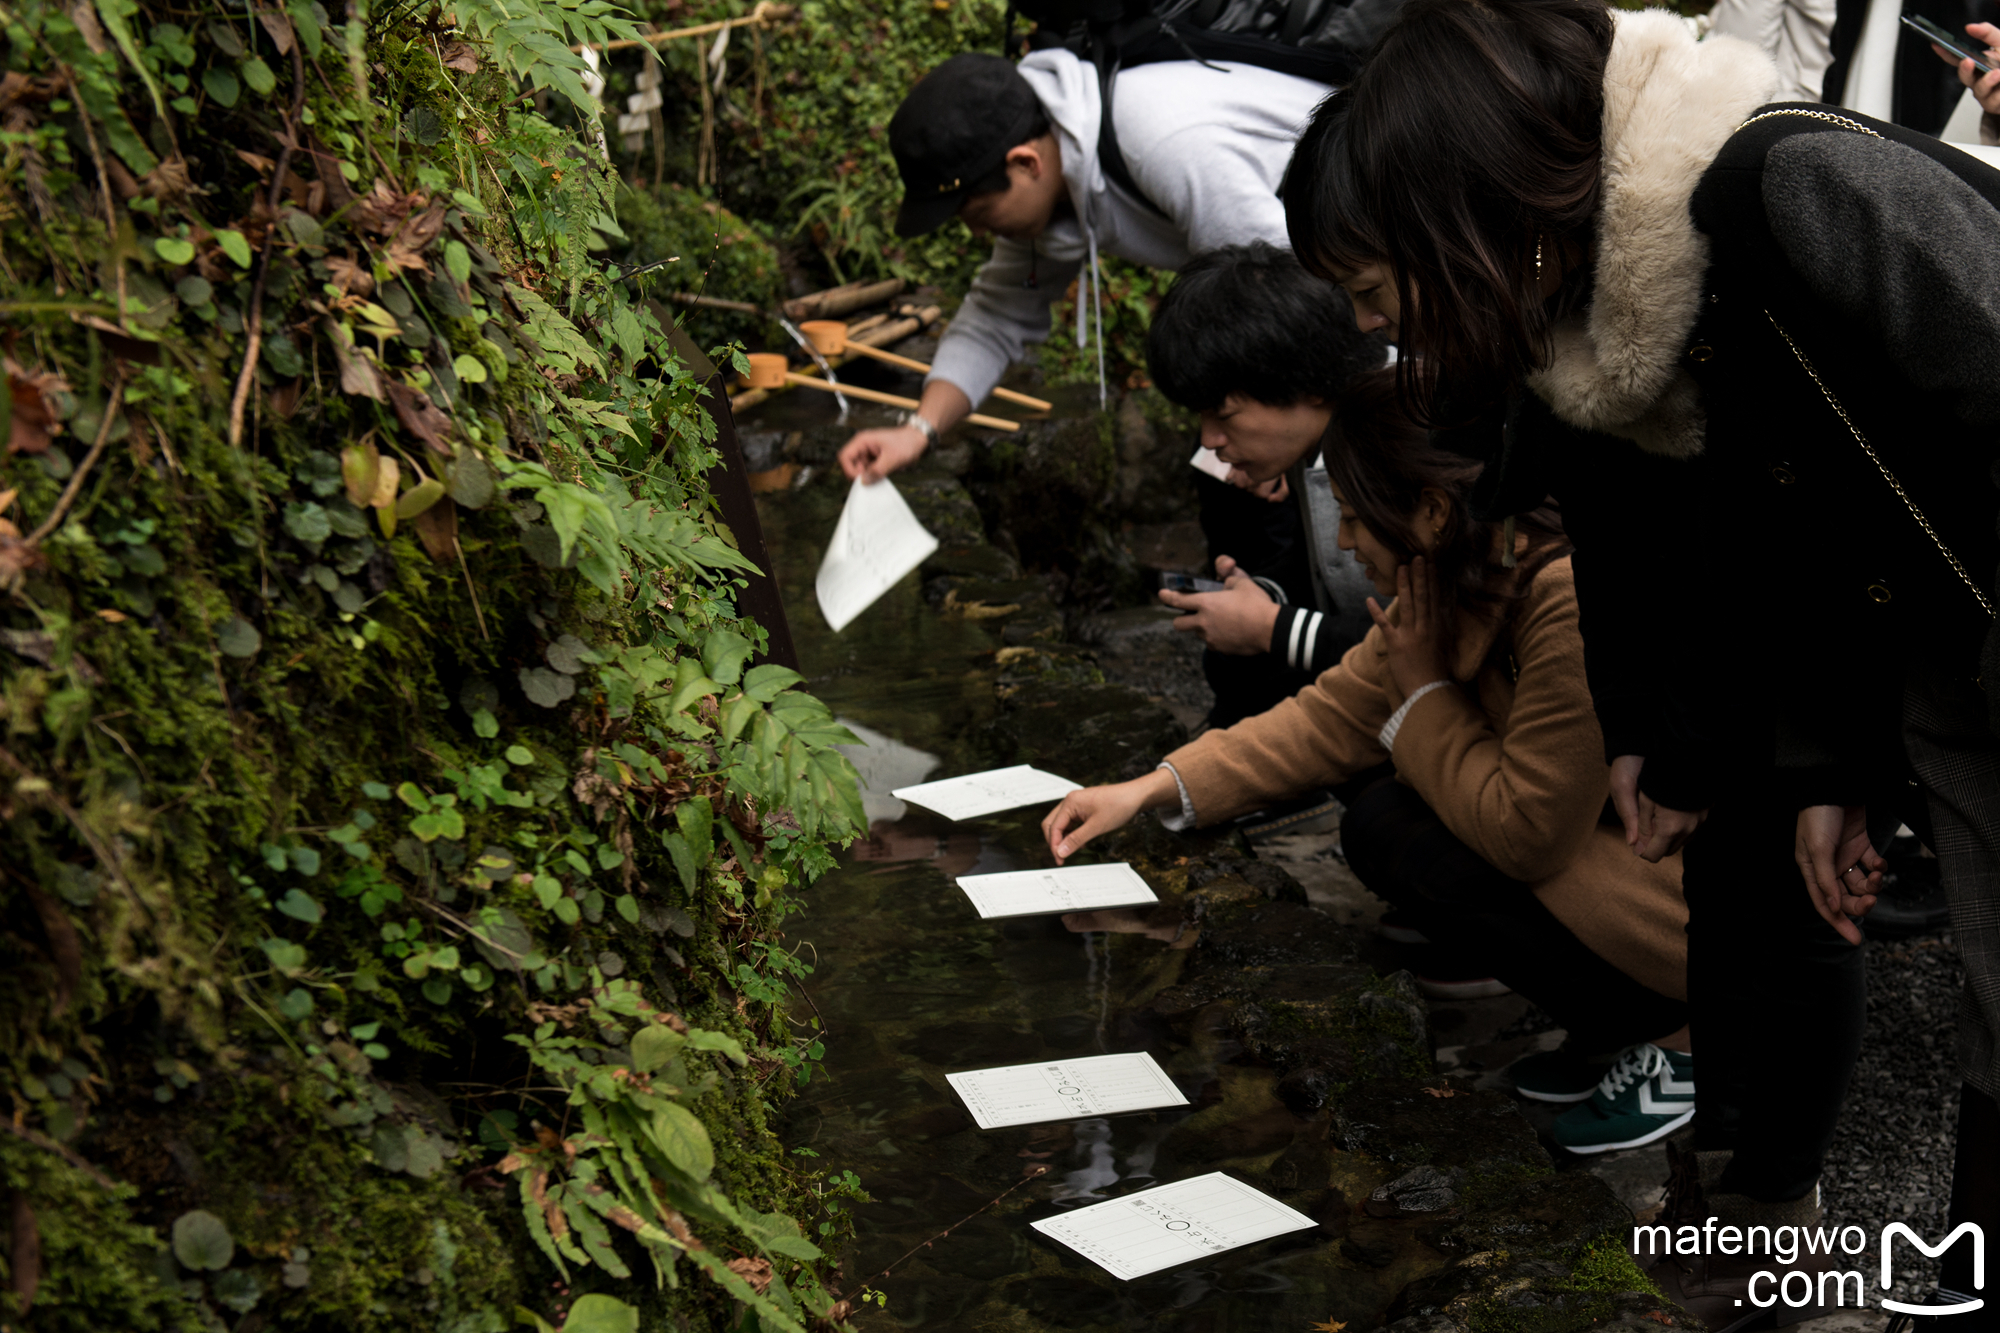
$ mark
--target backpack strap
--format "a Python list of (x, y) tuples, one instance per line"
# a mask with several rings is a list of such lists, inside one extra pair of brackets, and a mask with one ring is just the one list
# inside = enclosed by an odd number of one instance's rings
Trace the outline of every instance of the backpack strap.
[(1113, 95), (1118, 67), (1115, 62), (1099, 65), (1100, 81), (1100, 130), (1097, 147), (1100, 167), (1107, 179), (1116, 184), (1148, 210), (1161, 218), (1168, 218), (1167, 213), (1146, 196), (1132, 176), (1118, 144), (1112, 111)]

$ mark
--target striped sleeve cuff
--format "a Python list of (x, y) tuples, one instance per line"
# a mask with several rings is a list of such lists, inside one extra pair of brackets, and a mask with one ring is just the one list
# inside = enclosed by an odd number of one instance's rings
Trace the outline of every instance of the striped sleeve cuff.
[(1326, 628), (1326, 617), (1320, 612), (1297, 606), (1280, 607), (1274, 627), (1270, 651), (1281, 658), (1287, 667), (1304, 671), (1312, 671), (1321, 634)]

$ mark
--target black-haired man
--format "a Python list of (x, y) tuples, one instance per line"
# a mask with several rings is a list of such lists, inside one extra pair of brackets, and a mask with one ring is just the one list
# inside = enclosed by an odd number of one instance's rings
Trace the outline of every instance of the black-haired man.
[(1203, 474), (1197, 480), (1204, 534), (1226, 588), (1215, 593), (1160, 592), (1161, 601), (1186, 612), (1175, 627), (1199, 635), (1207, 646), (1203, 668), (1217, 699), (1209, 721), (1219, 727), (1264, 711), (1307, 685), (1363, 636), (1372, 623), (1364, 605), (1374, 586), (1334, 541), (1340, 514), (1323, 470), (1313, 464), (1339, 391), (1354, 374), (1383, 363), (1385, 344), (1357, 331), (1346, 296), (1337, 286), (1307, 274), (1291, 253), (1260, 242), (1209, 252), (1185, 266), (1155, 313), (1147, 347), (1151, 377), (1167, 398), (1201, 414), (1200, 444), (1229, 468), (1232, 485)]
[(1112, 104), (1119, 154), (1143, 199), (1110, 180), (1098, 158), (1101, 97), (1096, 69), (1063, 48), (1034, 51), (1017, 66), (994, 55), (964, 54), (946, 61), (917, 84), (889, 124), (889, 138), (906, 190), (896, 227), (901, 236), (922, 235), (958, 215), (977, 233), (993, 232), (997, 243), (940, 344), (918, 408), (901, 427), (861, 431), (840, 452), (846, 475), (874, 480), (915, 462), (942, 431), (970, 412), (1030, 344), (1047, 337), (1051, 304), (1079, 279), (1079, 342), (1100, 340), (1083, 325), (1095, 305), (1091, 284), (1100, 252), (1164, 269), (1178, 268), (1197, 252), (1253, 240), (1286, 243), (1285, 214), (1276, 193), (1300, 127), (1327, 89), (1321, 84), (1250, 65), (1180, 61), (1143, 65), (1119, 74)]

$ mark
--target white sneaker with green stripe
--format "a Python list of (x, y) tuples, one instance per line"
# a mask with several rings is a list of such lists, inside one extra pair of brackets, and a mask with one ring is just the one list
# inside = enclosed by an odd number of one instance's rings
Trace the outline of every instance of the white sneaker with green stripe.
[(1557, 1119), (1552, 1132), (1556, 1141), (1572, 1152), (1588, 1154), (1635, 1147), (1657, 1141), (1689, 1121), (1696, 1110), (1692, 1055), (1642, 1043), (1623, 1051), (1586, 1102)]

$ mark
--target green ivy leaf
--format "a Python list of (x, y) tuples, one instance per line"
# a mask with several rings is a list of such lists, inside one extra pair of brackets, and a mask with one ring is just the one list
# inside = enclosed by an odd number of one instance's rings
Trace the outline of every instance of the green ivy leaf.
[(702, 659), (708, 675), (723, 685), (733, 684), (738, 680), (744, 662), (754, 647), (747, 638), (731, 630), (717, 629), (708, 635), (702, 646)]
[(685, 1043), (685, 1037), (666, 1025), (654, 1023), (640, 1030), (633, 1038), (630, 1045), (634, 1068), (643, 1073), (650, 1073), (663, 1067), (676, 1056)]
[(392, 794), (390, 788), (384, 784), (377, 782), (370, 781), (362, 783), (362, 790), (365, 797), (374, 800), (386, 799)]
[(272, 937), (261, 942), (261, 947), (274, 967), (287, 976), (294, 975), (304, 968), (306, 960), (306, 951), (302, 945)]
[(233, 108), (240, 97), (241, 85), (234, 72), (219, 66), (213, 66), (203, 73), (202, 82), (204, 89), (215, 102), (226, 109)]
[(429, 812), (433, 806), (430, 798), (412, 782), (405, 781), (396, 788), (395, 795), (406, 805), (420, 813)]
[(279, 912), (309, 925), (318, 925), (323, 918), (323, 910), (315, 898), (295, 888), (288, 891), (275, 905)]
[(195, 246), (186, 239), (162, 237), (153, 242), (154, 252), (165, 262), (175, 265), (184, 265), (191, 262), (195, 256)]
[(657, 1108), (648, 1127), (653, 1141), (672, 1164), (698, 1182), (706, 1180), (714, 1167), (713, 1147), (705, 1126), (690, 1111), (676, 1103), (665, 1103)]
[(562, 1333), (637, 1333), (639, 1326), (639, 1311), (634, 1307), (604, 1293), (589, 1293), (577, 1299), (562, 1327)]
[(253, 656), (261, 649), (261, 635), (249, 622), (238, 616), (222, 624), (216, 631), (217, 646), (223, 654), (238, 658), (248, 658)]
[(444, 254), (446, 269), (454, 280), (461, 284), (468, 283), (472, 272), (472, 263), (470, 254), (466, 246), (458, 240), (451, 240), (446, 243)]
[(262, 58), (254, 56), (240, 64), (240, 69), (243, 80), (250, 88), (260, 96), (267, 96), (275, 89), (276, 81), (275, 74)]
[(518, 744), (508, 746), (503, 755), (509, 763), (518, 766), (524, 766), (534, 762), (534, 756), (528, 748)]
[(469, 354), (460, 354), (454, 359), (453, 368), (460, 380), (465, 383), (484, 383), (488, 377), (484, 363), (478, 358)]
[(567, 925), (576, 925), (580, 918), (580, 908), (574, 900), (567, 897), (560, 897), (554, 905), (554, 913), (560, 921)]
[(277, 1007), (281, 1015), (294, 1021), (301, 1021), (310, 1016), (314, 1007), (314, 1000), (312, 994), (304, 988), (294, 988), (279, 1001)]
[(451, 840), (463, 839), (465, 828), (463, 817), (457, 809), (446, 807), (418, 816), (411, 820), (409, 827), (412, 834), (424, 842), (432, 842), (441, 837)]
[(440, 977), (432, 977), (421, 985), (421, 992), (428, 1001), (441, 1007), (449, 1003), (452, 987), (449, 981)]
[(473, 712), (472, 717), (474, 734), (483, 739), (490, 739), (497, 736), (499, 728), (497, 718), (489, 710), (482, 708)]
[(628, 893), (619, 896), (615, 901), (614, 906), (621, 917), (629, 923), (637, 925), (640, 915), (639, 908), (634, 896)]
[(537, 874), (532, 883), (532, 889), (540, 905), (546, 910), (553, 910), (562, 896), (562, 888), (560, 882), (552, 876), (545, 874)]
[(247, 240), (240, 232), (233, 230), (222, 230), (215, 233), (215, 239), (227, 256), (241, 268), (248, 269), (252, 262), (252, 252)]

